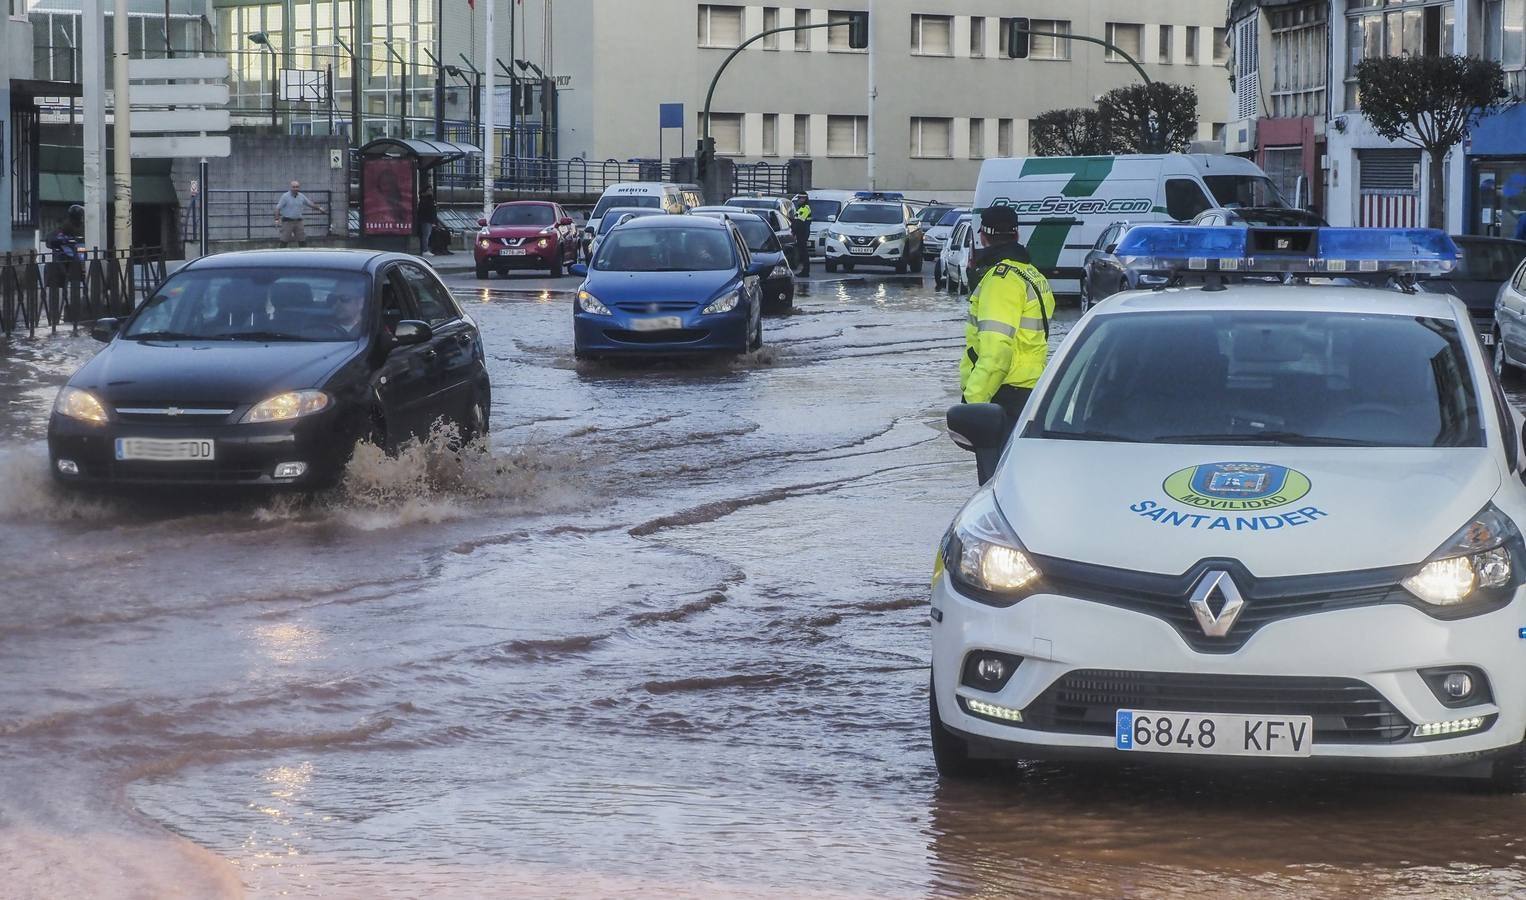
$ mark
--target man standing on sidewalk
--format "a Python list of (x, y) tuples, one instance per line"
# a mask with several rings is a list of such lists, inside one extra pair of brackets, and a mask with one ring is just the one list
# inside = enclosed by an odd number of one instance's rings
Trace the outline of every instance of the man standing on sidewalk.
[(291, 241), (295, 241), (299, 247), (305, 247), (305, 231), (302, 218), (304, 211), (309, 208), (317, 212), (327, 215), (325, 211), (300, 191), (300, 181), (292, 180), (289, 186), (289, 191), (280, 195), (275, 205), (275, 218), (279, 231), (280, 246), (285, 249)]

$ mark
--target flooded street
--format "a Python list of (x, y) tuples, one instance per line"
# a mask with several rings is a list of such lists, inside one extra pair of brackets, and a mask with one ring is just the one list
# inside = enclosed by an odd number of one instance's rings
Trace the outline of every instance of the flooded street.
[[(62, 493), (49, 485), (44, 429), (57, 386), (100, 346), (86, 336), (0, 342), (0, 843), (0, 897), (966, 896), (1504, 896), (1526, 894), (1525, 798), (1487, 795), (1444, 782), (1030, 766), (983, 784), (938, 783), (927, 740), (927, 591), (936, 544), (975, 483), (973, 458), (944, 437), (942, 411), (955, 399), (965, 303), (914, 279), (816, 283), (788, 318), (765, 320), (765, 349), (737, 362), (605, 366), (573, 362), (568, 295), (449, 279), (482, 331), (494, 383), (490, 452), (456, 460), (440, 445), (414, 448), (401, 459), (358, 458), (341, 488), (313, 500), (103, 499)], [(1076, 320), (1074, 307), (1061, 311), (1055, 340)]]

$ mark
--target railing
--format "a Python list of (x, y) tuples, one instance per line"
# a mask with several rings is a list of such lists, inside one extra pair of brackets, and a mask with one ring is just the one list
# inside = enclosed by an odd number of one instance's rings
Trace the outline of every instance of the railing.
[[(273, 189), (246, 190), (232, 189), (213, 189), (207, 201), (208, 241), (212, 244), (238, 241), (275, 240), (278, 234), (274, 211), (276, 200), (284, 191)], [(331, 191), (305, 191), (312, 201), (330, 212), (327, 216), (305, 211), (303, 217), (307, 240), (331, 237), (334, 230)]]
[(157, 247), (119, 251), (84, 251), (74, 260), (55, 261), (50, 254), (12, 254), (0, 258), (0, 336), (10, 336), (23, 331), (34, 338), (38, 329), (56, 330), (65, 324), (74, 332), (80, 324), (100, 317), (125, 315), (133, 311), (166, 277), (164, 257)]
[[(784, 195), (797, 187), (792, 183), (791, 175), (795, 169), (800, 167), (798, 163), (790, 162), (779, 164), (759, 162), (749, 164), (740, 162), (734, 166), (733, 189), (735, 194), (752, 193), (774, 195)], [(798, 179), (795, 184), (803, 183), (803, 179)]]

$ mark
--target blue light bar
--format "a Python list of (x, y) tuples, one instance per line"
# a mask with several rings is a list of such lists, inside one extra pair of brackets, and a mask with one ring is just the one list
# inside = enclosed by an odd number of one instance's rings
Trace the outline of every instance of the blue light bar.
[(904, 199), (904, 194), (897, 192), (858, 191), (854, 195), (855, 199), (866, 200), (874, 200), (897, 201)]
[(1389, 277), (1397, 275), (1440, 276), (1454, 269), (1459, 251), (1446, 233), (1432, 229), (1310, 228), (1165, 226), (1134, 227), (1123, 237), (1115, 251), (1125, 264), (1136, 271), (1169, 274), (1204, 272), (1262, 275), (1286, 273), (1338, 277)]

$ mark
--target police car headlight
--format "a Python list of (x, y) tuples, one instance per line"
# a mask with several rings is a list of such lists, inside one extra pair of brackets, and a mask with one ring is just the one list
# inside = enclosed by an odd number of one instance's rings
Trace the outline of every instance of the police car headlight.
[(880, 243), (892, 243), (906, 240), (908, 232), (902, 231), (900, 232), (884, 235), (880, 237)]
[(713, 301), (702, 310), (702, 314), (716, 314), (729, 312), (735, 309), (740, 301), (740, 293), (734, 290), (727, 293)]
[(960, 593), (980, 602), (998, 606), (1010, 606), (1029, 594), (1039, 581), (1040, 575), (998, 508), (992, 492), (985, 489), (974, 496), (956, 518), (945, 538), (942, 550), (945, 570)]
[(586, 290), (579, 290), (577, 296), (578, 308), (585, 312), (596, 315), (611, 315), (609, 308)]
[(1513, 557), (1521, 545), (1521, 536), (1511, 520), (1491, 505), (1455, 534), (1415, 573), (1401, 582), (1403, 587), (1425, 603), (1438, 607), (1454, 607), (1476, 599), (1480, 590), (1507, 588), (1514, 583)]

